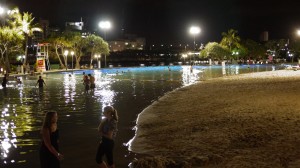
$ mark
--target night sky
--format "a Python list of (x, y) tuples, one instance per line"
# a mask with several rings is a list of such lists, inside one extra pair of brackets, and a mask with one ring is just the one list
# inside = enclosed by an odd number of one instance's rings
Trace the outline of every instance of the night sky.
[(280, 2), (272, 0), (208, 0), (204, 1), (200, 0), (6, 0), (6, 5), (13, 5), (18, 6), (21, 11), (27, 11), (32, 13), (37, 18), (49, 19), (51, 25), (63, 26), (65, 21), (80, 21), (81, 17), (89, 30), (99, 31), (98, 22), (103, 19), (108, 19), (112, 21), (114, 28), (107, 33), (107, 38), (114, 38), (121, 34), (123, 28), (125, 33), (131, 33), (146, 37), (147, 42), (153, 44), (171, 43), (175, 44), (180, 43), (191, 43), (194, 39), (188, 32), (188, 28), (193, 24), (200, 26), (203, 31), (196, 38), (197, 42), (204, 43), (211, 41), (220, 41), (222, 32), (227, 32), (228, 29), (233, 28), (237, 30), (242, 38), (249, 38), (258, 41), (261, 31), (269, 31), (269, 39), (294, 38), (296, 29), (300, 27), (300, 12), (296, 9), (300, 7), (300, 1), (292, 0), (287, 0)]

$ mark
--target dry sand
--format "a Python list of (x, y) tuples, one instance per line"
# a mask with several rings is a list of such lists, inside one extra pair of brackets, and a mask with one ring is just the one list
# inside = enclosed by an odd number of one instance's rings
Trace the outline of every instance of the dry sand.
[(146, 109), (138, 116), (136, 136), (131, 143), (130, 149), (134, 152), (147, 155), (148, 157), (141, 158), (134, 162), (135, 167), (142, 168), (150, 167), (155, 168), (171, 167), (176, 168), (200, 167), (243, 168), (253, 167), (258, 168), (279, 168), (283, 167), (296, 168), (300, 168), (300, 71), (284, 70), (278, 71), (264, 72), (225, 77), (203, 81), (191, 86), (185, 87), (172, 92), (161, 98)]

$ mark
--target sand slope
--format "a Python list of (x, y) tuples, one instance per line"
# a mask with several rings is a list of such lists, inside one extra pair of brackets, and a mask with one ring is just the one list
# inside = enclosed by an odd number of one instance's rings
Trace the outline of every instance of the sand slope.
[(133, 140), (130, 147), (133, 152), (145, 154), (153, 157), (146, 157), (135, 162), (136, 167), (231, 167), (268, 167), (272, 168), (281, 167), (300, 167), (300, 71), (284, 70), (279, 71), (265, 72), (238, 75), (203, 81), (191, 86), (182, 88), (172, 92), (163, 97), (143, 111), (139, 116), (137, 123), (137, 128), (136, 136)]

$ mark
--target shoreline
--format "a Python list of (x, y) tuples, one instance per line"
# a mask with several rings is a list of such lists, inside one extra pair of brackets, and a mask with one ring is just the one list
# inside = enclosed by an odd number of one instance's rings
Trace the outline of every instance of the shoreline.
[(300, 167), (300, 151), (299, 147), (300, 143), (299, 137), (300, 133), (300, 102), (297, 101), (300, 90), (300, 71), (284, 70), (261, 72), (222, 77), (199, 82), (196, 84), (178, 89), (167, 94), (142, 111), (138, 117), (136, 135), (130, 142), (130, 148), (133, 152), (150, 156), (138, 160), (133, 164), (148, 167), (159, 164), (162, 167), (170, 166), (185, 167), (197, 167), (201, 166), (206, 167), (280, 167), (288, 165), (290, 167)]

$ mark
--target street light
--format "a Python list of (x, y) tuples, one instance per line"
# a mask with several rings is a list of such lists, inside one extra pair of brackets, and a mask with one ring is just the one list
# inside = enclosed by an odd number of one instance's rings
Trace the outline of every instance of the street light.
[[(190, 34), (192, 34), (194, 39), (194, 50), (193, 48), (194, 52), (196, 50), (196, 46), (195, 39), (196, 35), (198, 35), (201, 31), (201, 29), (197, 26), (194, 26), (190, 27)], [(195, 58), (195, 56), (193, 57)], [(193, 60), (195, 61), (195, 59)]]
[(65, 49), (64, 54), (66, 62), (66, 71), (67, 69), (67, 65), (68, 67), (67, 62), (67, 57), (69, 52), (70, 51), (66, 50)]
[(189, 55), (185, 54), (182, 54), (182, 56), (184, 60), (184, 65), (185, 63), (185, 58)]
[[(100, 21), (99, 23), (99, 27), (104, 30), (104, 40), (106, 40), (106, 31), (110, 29), (111, 28), (111, 24), (110, 21)], [(106, 66), (106, 54), (104, 55), (105, 57), (105, 68)]]
[(297, 35), (300, 36), (300, 30), (297, 30)]
[(6, 9), (4, 7), (0, 6), (0, 16), (2, 21), (1, 22), (2, 26), (5, 26), (5, 15), (4, 17)]
[(73, 72), (73, 61), (74, 51), (71, 51), (72, 61), (72, 74)]
[[(95, 54), (95, 56), (94, 57), (97, 58), (98, 68), (101, 69), (101, 55), (100, 54)], [(100, 60), (98, 61), (98, 59)], [(100, 59), (99, 58), (100, 58)]]
[[(297, 33), (297, 35), (300, 36), (300, 30), (298, 28)], [(298, 59), (298, 63), (300, 64), (300, 59)]]
[(0, 6), (0, 15), (3, 15), (5, 13), (5, 9), (4, 8)]
[(293, 64), (293, 53), (290, 53), (290, 51), (288, 51), (287, 54), (290, 58), (292, 61)]

